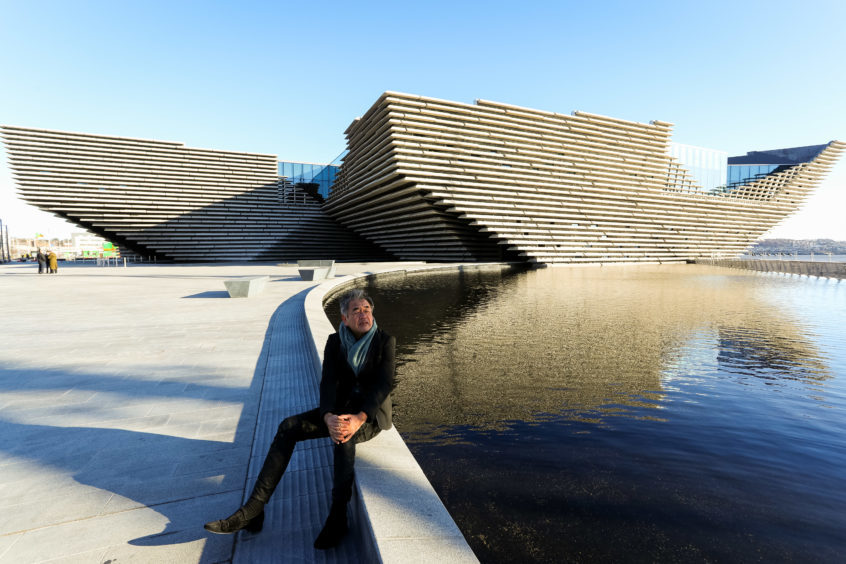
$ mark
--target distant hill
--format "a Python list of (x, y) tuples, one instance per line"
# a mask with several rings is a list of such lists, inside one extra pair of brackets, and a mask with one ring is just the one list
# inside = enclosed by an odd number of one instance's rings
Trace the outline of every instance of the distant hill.
[(767, 239), (756, 242), (748, 251), (749, 254), (776, 254), (780, 253), (789, 254), (802, 254), (819, 253), (846, 254), (846, 241), (835, 241), (831, 239), (799, 240), (789, 239)]

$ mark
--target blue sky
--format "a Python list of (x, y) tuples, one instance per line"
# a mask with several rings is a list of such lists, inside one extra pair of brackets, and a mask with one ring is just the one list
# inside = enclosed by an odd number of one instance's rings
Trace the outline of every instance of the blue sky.
[[(343, 130), (387, 89), (467, 102), (480, 98), (564, 113), (580, 110), (643, 122), (655, 119), (674, 122), (674, 141), (740, 153), (753, 150), (824, 143), (833, 139), (846, 140), (846, 70), (846, 1), (629, 2), (367, 2), (66, 1), (0, 0), (0, 124), (177, 141), (188, 146), (275, 154), (286, 161), (329, 162), (344, 149)], [(799, 238), (829, 237), (846, 240), (846, 166), (839, 164), (803, 211), (770, 234)], [(75, 230), (18, 202), (3, 153), (0, 168), (0, 217), (15, 235), (37, 230), (59, 233)]]

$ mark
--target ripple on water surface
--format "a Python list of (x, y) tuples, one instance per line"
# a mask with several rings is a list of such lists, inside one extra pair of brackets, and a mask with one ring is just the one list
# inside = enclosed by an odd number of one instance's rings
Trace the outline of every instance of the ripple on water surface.
[[(398, 388), (395, 394), (397, 426), (482, 562), (547, 561), (840, 561), (846, 552), (842, 533), (846, 528), (844, 393), (846, 286), (836, 281), (688, 265), (595, 268), (553, 268), (514, 274), (419, 275), (369, 286), (380, 325), (398, 337)], [(334, 304), (327, 311), (338, 322)]]

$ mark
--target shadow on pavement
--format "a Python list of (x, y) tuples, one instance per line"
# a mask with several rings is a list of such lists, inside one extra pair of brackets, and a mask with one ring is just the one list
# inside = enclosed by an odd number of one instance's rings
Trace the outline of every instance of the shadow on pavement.
[(227, 291), (207, 291), (191, 295), (183, 296), (183, 300), (185, 298), (229, 298), (229, 295)]
[[(234, 537), (226, 537), (229, 547), (221, 546), (221, 539), (209, 540), (202, 523), (218, 518), (243, 496), (262, 385), (267, 365), (268, 347), (276, 318), (294, 306), (301, 312), (303, 296), (296, 295), (282, 303), (271, 316), (249, 388), (221, 386), (201, 383), (202, 373), (169, 379), (175, 368), (161, 365), (162, 379), (155, 379), (157, 369), (150, 369), (151, 377), (99, 374), (76, 371), (0, 368), (0, 393), (21, 394), (0, 407), (0, 476), (4, 476), (0, 499), (6, 518), (0, 518), (0, 536), (92, 518), (104, 519), (125, 511), (146, 507), (159, 513), (168, 523), (163, 531), (127, 541), (134, 546), (158, 546), (207, 539), (200, 562), (220, 561), (222, 548), (230, 559)], [(189, 403), (168, 412), (168, 401)], [(37, 482), (39, 472), (52, 478), (50, 483)], [(206, 292), (196, 297), (214, 297), (227, 292)], [(231, 434), (236, 420), (234, 438), (217, 440)], [(135, 529), (154, 525), (139, 523)], [(221, 411), (204, 415), (206, 409)], [(121, 543), (117, 534), (112, 545)], [(80, 488), (80, 483), (93, 489)]]

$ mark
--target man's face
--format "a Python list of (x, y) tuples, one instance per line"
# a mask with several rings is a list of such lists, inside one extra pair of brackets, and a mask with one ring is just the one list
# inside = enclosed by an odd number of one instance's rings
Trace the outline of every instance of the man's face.
[(364, 299), (352, 300), (348, 305), (346, 314), (342, 316), (342, 320), (357, 338), (359, 338), (370, 330), (373, 324), (373, 316), (372, 309), (368, 301)]

